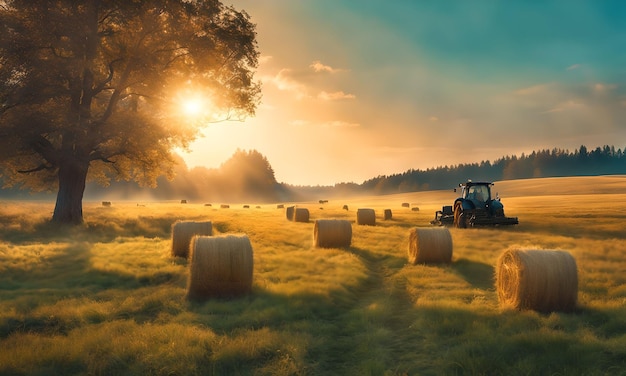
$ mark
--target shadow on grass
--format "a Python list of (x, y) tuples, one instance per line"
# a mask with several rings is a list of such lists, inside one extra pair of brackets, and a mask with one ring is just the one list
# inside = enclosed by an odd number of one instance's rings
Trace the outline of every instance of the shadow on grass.
[(451, 264), (452, 269), (469, 283), (476, 288), (487, 290), (494, 288), (494, 283), (495, 270), (494, 266), (484, 263), (478, 262), (463, 258), (460, 258)]

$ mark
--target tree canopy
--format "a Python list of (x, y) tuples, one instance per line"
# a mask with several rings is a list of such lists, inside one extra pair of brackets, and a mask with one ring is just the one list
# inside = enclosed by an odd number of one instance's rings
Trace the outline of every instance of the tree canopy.
[[(214, 0), (165, 0), (143, 1), (111, 0), (8, 0), (0, 3), (0, 175), (5, 184), (37, 190), (58, 190), (53, 221), (82, 223), (82, 198), (87, 178), (107, 185), (111, 178), (135, 181), (152, 186), (160, 175), (172, 175), (172, 149), (185, 146), (198, 136), (201, 126), (215, 120), (238, 119), (253, 114), (260, 97), (260, 85), (252, 79), (258, 58), (255, 27), (248, 14)], [(202, 98), (204, 111), (192, 118), (181, 109), (192, 98)]]

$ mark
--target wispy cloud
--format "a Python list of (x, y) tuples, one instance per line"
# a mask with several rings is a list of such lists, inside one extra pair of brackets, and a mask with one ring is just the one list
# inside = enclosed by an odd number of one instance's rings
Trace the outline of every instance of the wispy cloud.
[(328, 65), (323, 64), (321, 61), (317, 60), (312, 62), (309, 66), (313, 70), (318, 73), (322, 72), (331, 73), (337, 73), (345, 70), (342, 69), (336, 68), (334, 68)]
[(427, 119), (430, 121), (431, 121), (435, 122), (439, 120), (439, 118), (435, 116), (431, 116)]
[(266, 76), (262, 79), (266, 82), (271, 83), (276, 86), (279, 90), (293, 92), (296, 96), (296, 98), (301, 99), (308, 96), (306, 87), (301, 83), (292, 77), (293, 73), (292, 70), (286, 68), (281, 70), (274, 76)]
[(323, 91), (318, 94), (317, 98), (326, 101), (344, 100), (349, 99), (355, 99), (356, 97), (355, 95), (351, 94), (344, 93), (343, 91), (339, 91), (330, 93)]
[(351, 128), (360, 126), (360, 124), (347, 122), (345, 121), (336, 120), (334, 121), (327, 122), (322, 124), (323, 126), (332, 127), (346, 127)]
[(569, 66), (565, 69), (568, 71), (575, 70), (580, 68), (583, 66), (580, 64), (574, 64)]

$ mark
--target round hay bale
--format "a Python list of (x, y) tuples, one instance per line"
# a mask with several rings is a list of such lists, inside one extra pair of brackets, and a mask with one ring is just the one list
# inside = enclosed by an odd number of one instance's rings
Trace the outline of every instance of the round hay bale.
[(512, 248), (503, 252), (498, 258), (496, 266), (496, 287), (499, 301), (502, 306), (509, 306), (519, 310), (528, 309), (541, 312), (562, 311), (566, 312), (574, 310), (577, 303), (578, 285), (577, 266), (574, 257), (566, 251), (554, 250), (524, 250)]
[(357, 224), (360, 225), (368, 225), (375, 226), (376, 222), (376, 218), (375, 211), (374, 209), (361, 208), (357, 210)]
[(190, 242), (193, 236), (199, 235), (212, 236), (212, 222), (208, 221), (204, 222), (184, 221), (177, 221), (172, 226), (172, 248), (171, 253), (173, 257), (180, 257), (187, 258), (189, 254), (189, 250)]
[(185, 199), (183, 199), (179, 202), (182, 204), (187, 204), (187, 200)]
[(406, 208), (410, 207), (410, 204), (405, 202), (406, 203), (402, 203), (401, 206), (404, 207), (408, 207)]
[(224, 209), (229, 208), (231, 207), (227, 204), (222, 204), (221, 203), (220, 208)]
[(277, 209), (280, 209), (284, 208), (284, 204), (278, 204), (277, 207)]
[(210, 203), (205, 203), (204, 206), (208, 207), (212, 207), (212, 204)]
[(290, 206), (285, 209), (286, 217), (288, 220), (293, 221), (294, 219), (295, 206)]
[(385, 209), (384, 212), (384, 220), (391, 220), (392, 218), (392, 213), (391, 209)]
[(349, 220), (329, 219), (319, 219), (315, 221), (314, 230), (314, 247), (329, 248), (339, 248), (348, 247), (351, 245), (352, 231), (352, 226)]
[(233, 297), (249, 293), (252, 287), (253, 273), (253, 251), (249, 238), (245, 235), (225, 235), (215, 237), (197, 236), (192, 239), (190, 247), (190, 262), (187, 289), (187, 298), (200, 300), (215, 297)]
[(109, 207), (113, 204), (109, 201), (102, 201), (101, 205), (105, 207)]
[(413, 211), (419, 211), (419, 207), (414, 207), (410, 209)]
[(452, 258), (453, 249), (452, 238), (448, 229), (444, 227), (432, 228), (423, 228), (417, 227), (410, 230), (409, 235), (408, 260), (411, 264), (415, 265), (419, 263), (450, 263)]
[(294, 212), (293, 219), (296, 222), (305, 222), (305, 223), (309, 222), (310, 217), (309, 210), (306, 208), (298, 208), (296, 207)]
[(248, 205), (243, 205), (244, 210), (245, 209), (249, 209), (251, 207)]

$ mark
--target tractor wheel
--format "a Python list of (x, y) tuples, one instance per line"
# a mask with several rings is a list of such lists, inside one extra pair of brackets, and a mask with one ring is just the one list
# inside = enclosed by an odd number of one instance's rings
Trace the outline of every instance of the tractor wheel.
[(467, 224), (466, 217), (461, 205), (457, 204), (455, 207), (454, 214), (454, 223), (455, 227), (460, 228), (466, 228)]

